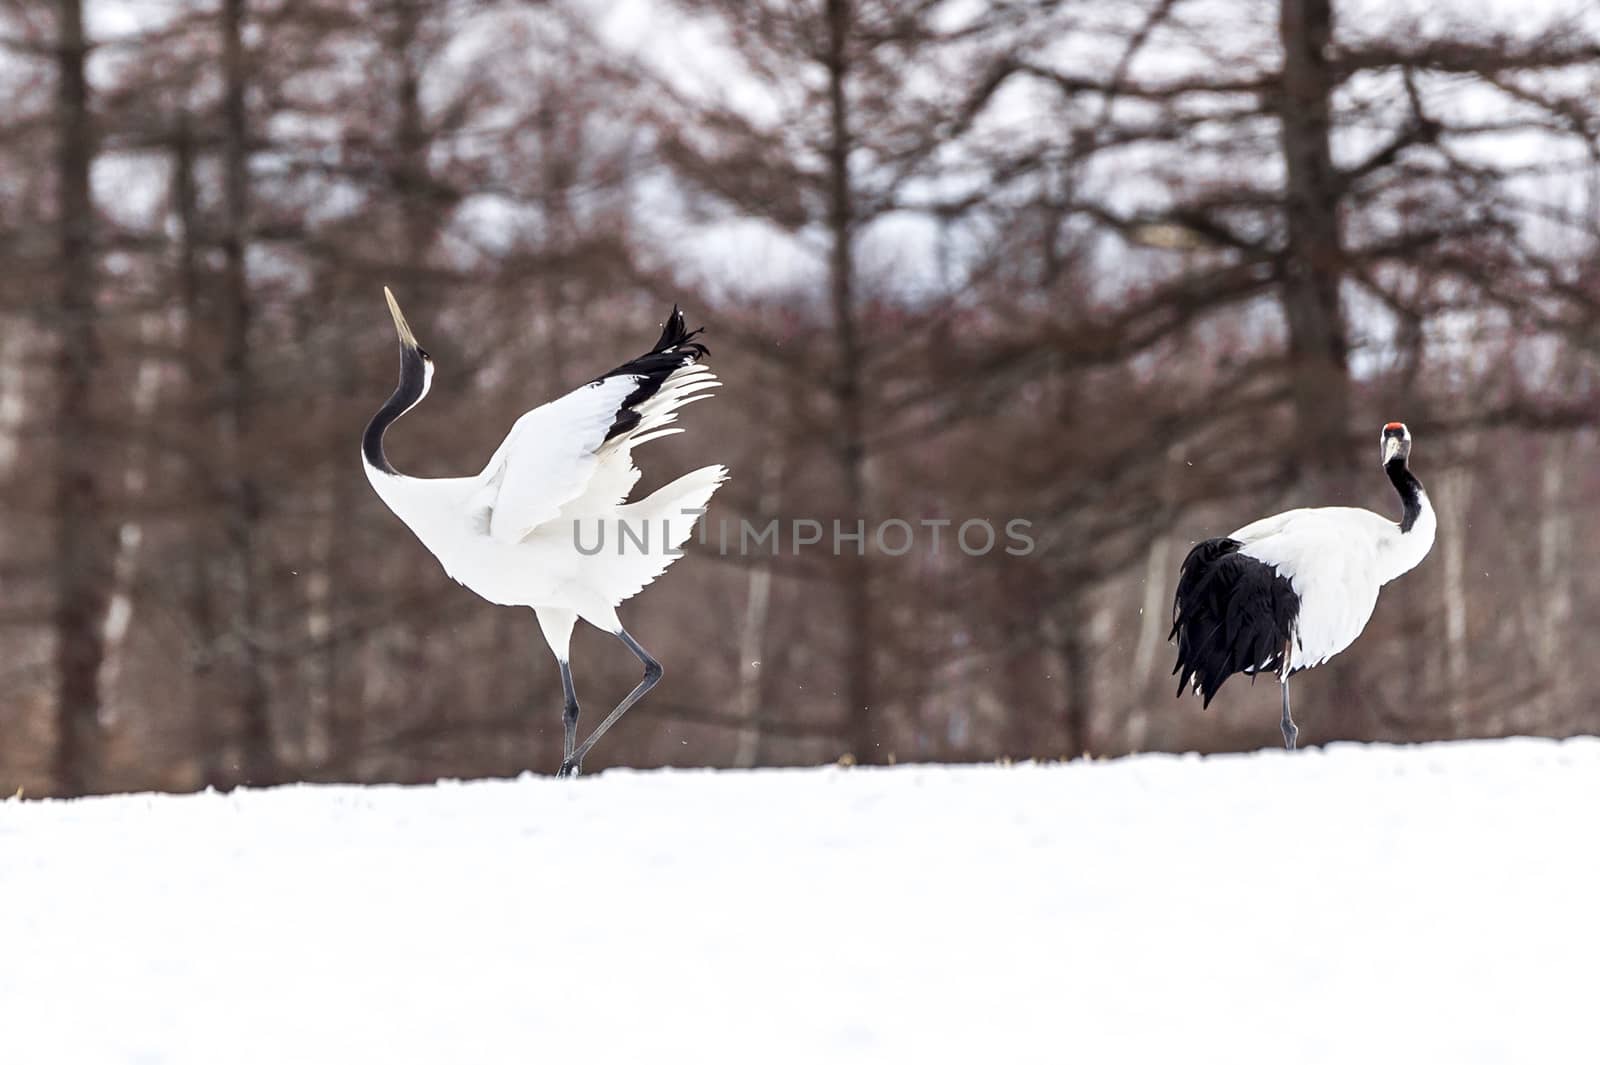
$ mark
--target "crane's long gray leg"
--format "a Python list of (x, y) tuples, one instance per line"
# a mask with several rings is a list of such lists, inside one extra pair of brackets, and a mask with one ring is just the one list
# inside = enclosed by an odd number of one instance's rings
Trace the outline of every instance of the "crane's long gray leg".
[(563, 765), (571, 758), (575, 745), (579, 708), (570, 668), (570, 638), (578, 617), (574, 611), (555, 608), (535, 608), (534, 613), (547, 643), (558, 664), (564, 693), (563, 723), (564, 727)]
[(1291, 715), (1289, 688), (1289, 679), (1286, 675), (1282, 680), (1282, 716), (1280, 725), (1286, 749), (1295, 750), (1298, 730), (1293, 721)]
[(640, 682), (582, 743), (565, 759), (559, 775), (575, 775), (580, 771), (582, 760), (606, 731), (629, 709), (659, 682), (663, 674), (662, 666), (625, 630), (619, 629), (616, 635), (644, 665), (644, 675)]
[(564, 707), (563, 714), (564, 736), (563, 761), (564, 765), (572, 759), (576, 743), (577, 724), (580, 710), (576, 695), (569, 662), (565, 659), (558, 659), (564, 694)]

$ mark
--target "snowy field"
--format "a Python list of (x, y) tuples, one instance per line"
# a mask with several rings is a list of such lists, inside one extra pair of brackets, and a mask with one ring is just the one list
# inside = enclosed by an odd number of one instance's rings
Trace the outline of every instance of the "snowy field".
[(640, 1062), (1199, 1062), (1344, 1063), (1595, 1062), (1600, 973), (1600, 739), (1312, 750), (1209, 758), (1149, 756), (1093, 764), (737, 772), (610, 772), (572, 782), (544, 778), (412, 788), (297, 787), (229, 795), (0, 803), (0, 1061), (3, 1065)]

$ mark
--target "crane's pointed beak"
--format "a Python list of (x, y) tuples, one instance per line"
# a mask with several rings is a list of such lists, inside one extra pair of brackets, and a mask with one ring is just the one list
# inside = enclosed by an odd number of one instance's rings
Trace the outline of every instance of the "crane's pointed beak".
[(384, 290), (385, 297), (396, 328), (400, 343), (405, 347), (412, 350), (419, 350), (420, 346), (405, 319), (391, 290), (385, 285)]

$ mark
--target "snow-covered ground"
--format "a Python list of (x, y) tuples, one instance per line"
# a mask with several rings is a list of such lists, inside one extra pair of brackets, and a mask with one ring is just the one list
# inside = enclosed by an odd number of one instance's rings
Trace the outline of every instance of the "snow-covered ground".
[(1594, 1063), (1600, 969), (1600, 739), (1312, 750), (1210, 758), (1148, 756), (1092, 764), (736, 772), (613, 772), (572, 782), (544, 778), (412, 788), (298, 787), (224, 795), (0, 803), (0, 1059), (5, 1065), (638, 1062), (953, 1062)]

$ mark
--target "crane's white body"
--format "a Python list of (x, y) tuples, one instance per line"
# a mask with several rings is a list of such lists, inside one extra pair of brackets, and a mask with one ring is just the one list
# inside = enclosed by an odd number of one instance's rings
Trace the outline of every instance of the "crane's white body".
[(1408, 466), (1411, 438), (1403, 423), (1389, 422), (1380, 433), (1382, 467), (1403, 503), (1399, 523), (1364, 509), (1336, 507), (1296, 509), (1251, 522), (1228, 535), (1195, 543), (1182, 563), (1174, 597), (1172, 638), (1177, 640), (1178, 695), (1190, 686), (1207, 707), (1230, 675), (1275, 672), (1282, 683), (1281, 731), (1286, 749), (1296, 748), (1298, 730), (1290, 715), (1289, 678), (1294, 672), (1319, 665), (1353, 644), (1372, 616), (1381, 587), (1421, 563), (1431, 548), (1436, 534), (1436, 516), (1425, 491)]
[[(384, 290), (400, 343), (400, 372), (396, 390), (368, 422), (362, 441), (362, 464), (376, 493), (438, 560), (448, 575), (493, 604), (532, 607), (559, 666), (564, 697), (562, 776), (578, 774), (587, 751), (662, 678), (662, 665), (622, 627), (615, 608), (657, 578), (678, 556), (704, 507), (728, 473), (722, 465), (699, 468), (634, 503), (624, 502), (640, 476), (632, 461), (632, 448), (643, 442), (682, 431), (672, 427), (680, 408), (701, 398), (719, 382), (700, 360), (710, 354), (675, 306), (653, 348), (593, 381), (520, 417), (483, 469), (474, 477), (421, 479), (404, 476), (388, 460), (383, 444), (387, 429), (428, 395), (434, 371), (432, 357), (420, 347), (391, 292)], [(575, 736), (580, 710), (570, 666), (570, 636), (579, 617), (616, 636), (644, 667), (641, 680), (580, 745)]]
[(480, 473), (471, 477), (427, 479), (386, 472), (363, 457), (363, 467), (375, 491), (441, 564), (448, 575), (491, 603), (534, 608), (554, 654), (565, 661), (573, 623), (579, 617), (611, 633), (621, 629), (614, 608), (646, 586), (668, 568), (694, 530), (694, 521), (728, 473), (720, 464), (695, 470), (634, 503), (623, 502), (641, 474), (631, 460), (635, 444), (682, 430), (669, 428), (679, 409), (719, 383), (708, 368), (692, 363), (671, 375), (656, 394), (639, 406), (640, 423), (607, 441), (606, 433), (638, 378), (624, 375), (593, 382), (523, 415)]
[(1299, 508), (1261, 519), (1232, 532), (1229, 538), (1240, 542), (1239, 554), (1262, 561), (1290, 582), (1300, 601), (1295, 635), (1285, 672), (1317, 666), (1352, 645), (1371, 618), (1381, 587), (1418, 565), (1432, 548), (1437, 528), (1434, 510), (1423, 495), (1421, 509), (1410, 531), (1402, 532), (1399, 524), (1369, 510), (1347, 507)]

